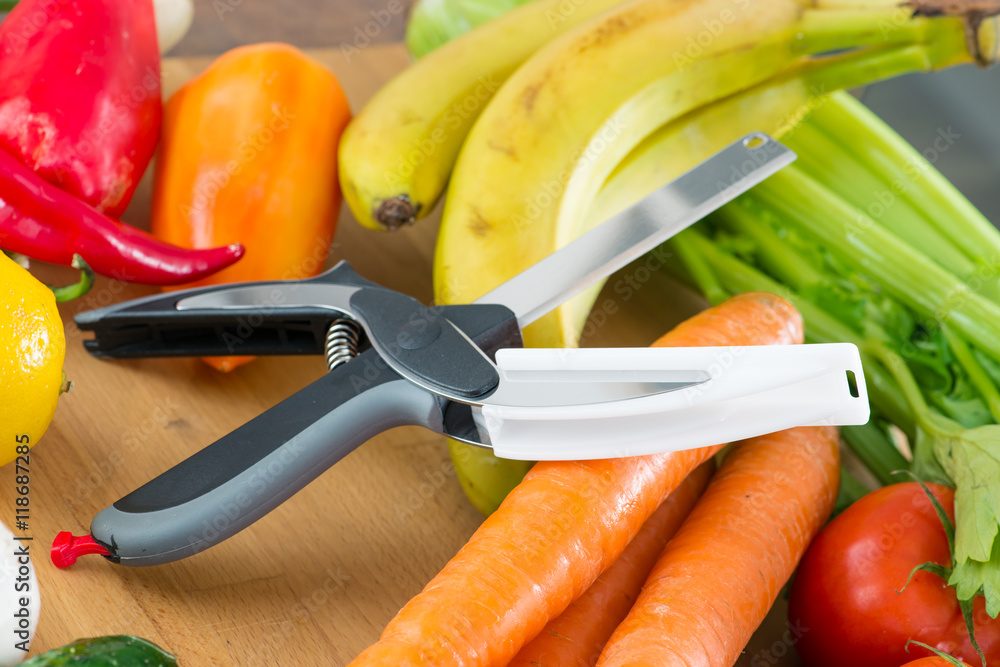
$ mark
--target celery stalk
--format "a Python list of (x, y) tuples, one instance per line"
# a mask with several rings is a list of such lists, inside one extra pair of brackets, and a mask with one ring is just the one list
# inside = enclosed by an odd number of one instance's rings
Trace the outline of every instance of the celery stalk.
[(884, 433), (873, 422), (864, 425), (841, 428), (842, 436), (849, 447), (882, 485), (894, 484), (898, 479), (893, 475), (899, 471), (908, 469), (910, 464), (899, 452)]
[(723, 225), (737, 233), (743, 234), (754, 241), (760, 254), (760, 261), (769, 272), (793, 289), (799, 291), (809, 286), (822, 283), (825, 279), (821, 272), (798, 254), (789, 251), (785, 243), (771, 227), (739, 202), (735, 202), (719, 211), (716, 217)]
[(951, 244), (946, 236), (926, 218), (908, 200), (896, 197), (883, 178), (873, 173), (845, 147), (845, 142), (836, 140), (813, 122), (801, 124), (784, 142), (800, 156), (796, 165), (808, 175), (842, 196), (846, 202), (867, 214), (922, 253), (959, 278), (967, 280), (975, 276), (978, 265), (960, 249)]
[[(864, 340), (815, 305), (720, 249), (695, 229), (688, 229), (670, 241), (676, 249), (677, 240), (683, 237), (690, 249), (697, 252), (716, 273), (712, 282), (720, 283), (732, 293), (763, 291), (777, 294), (789, 300), (800, 312), (806, 325), (807, 342), (853, 342), (863, 348)], [(893, 471), (908, 467), (907, 461), (887, 439), (859, 438), (847, 441), (854, 451), (883, 484), (892, 482), (890, 475)], [(908, 413), (907, 406), (897, 387), (886, 391), (895, 384), (878, 366), (865, 363), (865, 373), (871, 401), (883, 413), (903, 415)], [(880, 375), (879, 379), (873, 383), (873, 378)]]
[(869, 276), (902, 303), (916, 310), (932, 329), (942, 324), (950, 324), (994, 359), (1000, 360), (1000, 307), (975, 293), (959, 280), (825, 187), (792, 166), (773, 176), (745, 196), (766, 207), (788, 224), (808, 232), (861, 272)]
[(921, 154), (862, 104), (849, 95), (839, 93), (830, 96), (826, 104), (818, 106), (810, 116), (810, 123), (831, 134), (851, 137), (850, 148), (861, 162), (895, 193), (925, 215), (951, 242), (968, 256), (991, 268), (995, 279), (1000, 260), (1000, 236), (990, 222)]

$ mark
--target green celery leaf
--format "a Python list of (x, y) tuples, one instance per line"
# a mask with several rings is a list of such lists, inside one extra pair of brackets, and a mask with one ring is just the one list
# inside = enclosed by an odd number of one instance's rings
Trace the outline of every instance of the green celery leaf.
[(948, 581), (950, 585), (954, 586), (959, 599), (970, 600), (977, 595), (984, 595), (986, 602), (986, 612), (995, 619), (1000, 612), (1000, 540), (995, 540), (990, 560), (984, 562), (972, 560), (968, 560), (960, 564), (956, 564)]
[(800, 295), (805, 299), (815, 304), (821, 309), (859, 333), (863, 333), (860, 323), (864, 322), (866, 309), (864, 299), (843, 289), (839, 285), (827, 283), (819, 283), (807, 286), (800, 291)]
[(733, 255), (744, 261), (753, 265), (757, 265), (757, 245), (753, 240), (747, 237), (734, 235), (727, 231), (718, 231), (713, 240), (723, 251)]
[(958, 364), (950, 364), (949, 369), (954, 379), (951, 389), (947, 391), (927, 391), (927, 398), (946, 415), (966, 428), (973, 428), (994, 423), (993, 418), (986, 403), (978, 392), (968, 376)]
[(929, 433), (922, 427), (918, 425), (916, 431), (916, 441), (913, 448), (914, 457), (909, 471), (918, 479), (928, 482), (932, 482), (949, 486), (955, 486), (937, 458), (936, 453), (938, 446), (938, 440), (934, 435)]
[(993, 419), (984, 401), (977, 396), (967, 397), (953, 394), (931, 393), (929, 397), (930, 401), (950, 418), (958, 422), (967, 428), (973, 428), (993, 423)]
[(1000, 425), (988, 425), (964, 431), (956, 435), (938, 437), (934, 444), (935, 456), (956, 486), (955, 505), (956, 526), (955, 569), (952, 578), (958, 587), (960, 598), (968, 599), (981, 589), (986, 598), (987, 608), (995, 614), (1000, 611), (1000, 553), (997, 546), (1000, 516)]

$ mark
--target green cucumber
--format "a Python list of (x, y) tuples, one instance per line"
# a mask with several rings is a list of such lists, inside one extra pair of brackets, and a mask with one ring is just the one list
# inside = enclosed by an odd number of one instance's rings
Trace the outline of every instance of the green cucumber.
[(22, 663), (22, 667), (61, 667), (65, 666), (82, 667), (177, 667), (177, 662), (175, 658), (147, 640), (128, 635), (118, 635), (77, 640), (67, 645), (36, 656)]

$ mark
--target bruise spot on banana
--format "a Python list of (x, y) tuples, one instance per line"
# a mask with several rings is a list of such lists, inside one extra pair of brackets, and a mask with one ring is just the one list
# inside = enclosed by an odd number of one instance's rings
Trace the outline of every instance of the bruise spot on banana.
[(589, 35), (585, 43), (581, 45), (580, 52), (599, 46), (621, 33), (627, 32), (634, 22), (627, 20), (627, 16), (618, 15), (612, 17), (605, 21)]
[[(630, 11), (618, 12), (604, 20), (601, 24), (585, 34), (577, 41), (576, 52), (581, 54), (592, 48), (602, 47), (605, 43), (621, 37), (627, 38), (629, 32), (648, 23), (650, 10), (649, 6), (640, 5), (632, 7)], [(692, 4), (694, 0), (684, 0), (679, 2), (672, 3), (668, 10), (673, 14), (678, 14)], [(660, 12), (663, 8), (658, 8), (651, 11)]]
[(493, 228), (493, 224), (483, 217), (477, 209), (473, 208), (470, 217), (470, 221), (468, 224), (469, 229), (478, 237), (483, 238), (489, 236)]
[(985, 19), (995, 17), (1000, 13), (1000, 0), (909, 0), (905, 5), (913, 8), (913, 16), (954, 16), (964, 18), (966, 44), (970, 54), (974, 57), (976, 64), (983, 68), (997, 63), (1000, 58), (1000, 42), (994, 45), (993, 51), (988, 54), (984, 53), (979, 36), (979, 29)]
[(375, 211), (374, 218), (382, 227), (389, 231), (394, 231), (405, 225), (411, 225), (415, 222), (416, 216), (420, 209), (420, 205), (413, 205), (408, 195), (405, 194), (383, 200)]
[(521, 95), (520, 100), (521, 104), (529, 114), (532, 112), (536, 98), (544, 82), (544, 81), (528, 86)]
[(519, 161), (516, 150), (510, 146), (497, 143), (491, 140), (487, 144), (491, 149), (505, 154), (509, 156), (516, 161)]

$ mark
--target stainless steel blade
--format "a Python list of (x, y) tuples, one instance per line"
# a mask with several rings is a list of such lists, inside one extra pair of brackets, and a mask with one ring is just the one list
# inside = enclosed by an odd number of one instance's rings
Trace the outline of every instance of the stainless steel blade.
[(652, 371), (622, 370), (608, 371), (587, 370), (583, 371), (560, 371), (548, 370), (533, 372), (504, 372), (499, 386), (495, 392), (478, 403), (483, 404), (536, 408), (598, 405), (612, 402), (636, 399), (681, 390), (701, 384), (711, 379), (711, 374), (702, 370), (658, 370)]
[(612, 217), (475, 301), (479, 304), (495, 303), (505, 305), (515, 313), (522, 328), (650, 250), (733, 199), (795, 160), (795, 153), (768, 135), (757, 132), (743, 137), (637, 203)]

